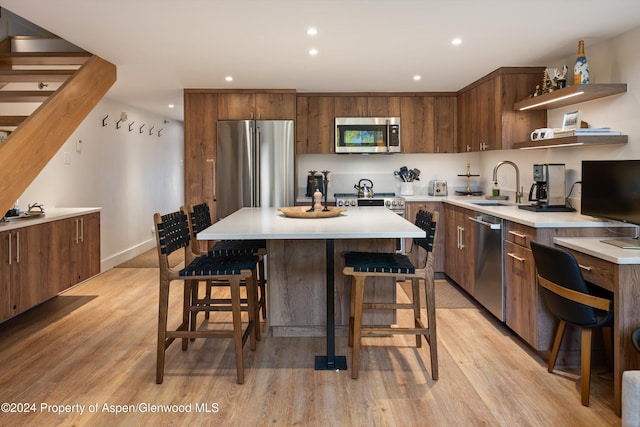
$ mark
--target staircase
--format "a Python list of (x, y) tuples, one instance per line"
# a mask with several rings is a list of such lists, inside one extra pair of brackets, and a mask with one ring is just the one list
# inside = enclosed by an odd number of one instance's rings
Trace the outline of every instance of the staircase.
[(0, 43), (0, 210), (0, 216), (10, 208), (116, 81), (116, 69), (114, 65), (59, 38), (34, 36), (12, 36)]

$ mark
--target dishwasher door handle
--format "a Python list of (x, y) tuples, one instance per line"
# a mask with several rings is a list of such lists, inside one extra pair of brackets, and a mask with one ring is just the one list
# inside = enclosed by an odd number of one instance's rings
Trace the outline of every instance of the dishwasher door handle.
[(474, 217), (468, 217), (468, 219), (479, 224), (480, 224), (493, 230), (500, 230), (501, 228), (501, 224), (499, 223), (490, 223)]

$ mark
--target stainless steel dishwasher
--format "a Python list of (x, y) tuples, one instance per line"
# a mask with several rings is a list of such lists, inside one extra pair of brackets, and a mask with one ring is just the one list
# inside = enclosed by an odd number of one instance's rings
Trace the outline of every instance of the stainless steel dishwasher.
[(501, 321), (504, 321), (504, 297), (503, 264), (502, 260), (503, 252), (502, 219), (479, 212), (474, 212), (474, 217), (468, 218), (474, 222), (475, 242), (475, 281), (474, 298)]

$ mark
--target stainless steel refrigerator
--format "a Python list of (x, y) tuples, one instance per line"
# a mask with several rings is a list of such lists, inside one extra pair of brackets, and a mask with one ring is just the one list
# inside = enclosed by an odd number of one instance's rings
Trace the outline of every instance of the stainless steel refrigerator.
[(243, 207), (285, 207), (294, 205), (294, 120), (226, 120), (217, 122), (217, 152), (215, 174), (216, 209), (218, 218), (223, 218)]

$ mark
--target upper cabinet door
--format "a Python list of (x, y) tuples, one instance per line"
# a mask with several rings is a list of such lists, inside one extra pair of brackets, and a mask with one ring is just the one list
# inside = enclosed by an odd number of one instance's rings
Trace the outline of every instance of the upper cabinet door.
[(294, 120), (296, 116), (296, 94), (292, 92), (293, 93), (255, 93), (255, 119), (260, 120)]
[(255, 111), (255, 93), (225, 93), (223, 94), (218, 94), (218, 120), (241, 120), (254, 119)]
[(396, 96), (369, 96), (367, 99), (367, 115), (370, 117), (400, 117), (401, 112), (400, 103), (400, 97)]
[(367, 97), (357, 96), (335, 96), (335, 117), (368, 117), (367, 104)]
[(434, 97), (409, 96), (408, 97), (400, 97), (401, 137), (402, 153), (434, 153)]
[(334, 152), (334, 131), (335, 105), (333, 96), (298, 96), (297, 101), (296, 142), (296, 154), (328, 154)]

